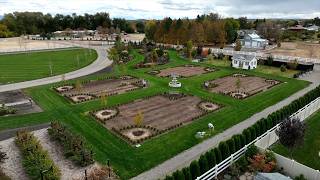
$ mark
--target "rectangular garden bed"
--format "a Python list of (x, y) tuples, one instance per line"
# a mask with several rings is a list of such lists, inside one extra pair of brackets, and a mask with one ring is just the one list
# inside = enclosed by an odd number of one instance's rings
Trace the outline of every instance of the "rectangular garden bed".
[(127, 92), (136, 90), (142, 88), (146, 87), (146, 85), (147, 85), (145, 80), (141, 80), (130, 76), (123, 76), (119, 78), (111, 78), (107, 79), (88, 82), (87, 82), (80, 84), (75, 84), (67, 85), (56, 87), (55, 88), (56, 91), (64, 96), (69, 98), (72, 102), (77, 103), (86, 101), (101, 97), (102, 96), (110, 96), (119, 94), (123, 94)]
[(115, 132), (126, 140), (133, 144), (142, 142), (147, 139), (190, 122), (210, 112), (216, 111), (220, 106), (211, 102), (203, 101), (199, 97), (180, 94), (165, 94), (137, 100), (128, 104), (124, 104), (114, 108), (99, 110), (91, 113), (92, 115), (102, 123), (103, 123), (105, 127)]
[(270, 79), (266, 79), (261, 77), (245, 75), (246, 74), (234, 74), (230, 76), (228, 76), (214, 80), (205, 82), (205, 88), (209, 91), (211, 92), (224, 94), (239, 99), (243, 99), (251, 96), (263, 91), (265, 91), (281, 83), (281, 82), (276, 80)]
[(215, 71), (215, 69), (209, 67), (205, 67), (190, 65), (187, 65), (183, 66), (175, 67), (159, 70), (154, 70), (149, 72), (149, 74), (157, 75), (159, 77), (168, 77), (174, 74), (180, 77), (189, 77), (193, 76), (198, 75), (209, 73)]

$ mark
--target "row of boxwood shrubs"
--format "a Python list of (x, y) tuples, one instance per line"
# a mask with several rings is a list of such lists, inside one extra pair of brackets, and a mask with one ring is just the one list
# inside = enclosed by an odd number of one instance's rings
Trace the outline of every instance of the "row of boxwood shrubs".
[(59, 122), (55, 121), (50, 123), (52, 124), (48, 130), (50, 137), (50, 138), (56, 141), (63, 147), (64, 155), (72, 160), (77, 164), (83, 167), (93, 163), (94, 162), (93, 157), (93, 152), (87, 148), (84, 141), (82, 137), (74, 135), (64, 126)]
[(15, 141), (22, 154), (22, 163), (24, 168), (30, 179), (34, 180), (43, 179), (52, 180), (56, 180), (60, 179), (61, 174), (60, 171), (51, 158), (49, 157), (48, 152), (43, 149), (38, 139), (31, 133), (27, 131), (18, 131), (17, 134)]
[(298, 111), (300, 109), (320, 96), (320, 85), (318, 87), (304, 95), (304, 96), (294, 101), (288, 105), (277, 111), (271, 114), (267, 118), (263, 118), (250, 127), (244, 130), (241, 134), (235, 135), (227, 141), (222, 142), (215, 148), (201, 155), (199, 160), (193, 161), (190, 166), (182, 169), (175, 172), (170, 176), (165, 177), (168, 180), (185, 180), (194, 179), (207, 171), (243, 147), (264, 133), (269, 129), (270, 129), (287, 117)]

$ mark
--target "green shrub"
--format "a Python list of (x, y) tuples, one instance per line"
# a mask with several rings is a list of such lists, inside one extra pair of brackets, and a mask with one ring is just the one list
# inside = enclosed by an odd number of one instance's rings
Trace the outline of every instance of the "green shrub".
[(245, 154), (245, 155), (247, 158), (251, 158), (258, 153), (258, 150), (256, 146), (254, 145), (250, 145), (252, 146), (249, 146)]
[(244, 133), (243, 133), (241, 134), (240, 135), (241, 147), (243, 147), (247, 144), (246, 137)]
[(168, 176), (168, 174), (165, 178), (165, 180), (174, 180), (174, 177), (172, 176)]
[(173, 175), (172, 175), (174, 180), (185, 180), (185, 179), (184, 175), (182, 171), (179, 170), (175, 172), (174, 171)]
[(287, 70), (286, 66), (285, 65), (281, 65), (280, 68), (281, 73), (282, 72), (286, 72)]
[(183, 167), (182, 171), (184, 175), (185, 179), (186, 180), (192, 180), (192, 176), (190, 172), (190, 168), (188, 167), (184, 168)]
[(214, 151), (216, 159), (216, 163), (220, 163), (222, 160), (222, 156), (221, 152), (219, 148), (214, 148)]
[(228, 146), (229, 150), (231, 154), (235, 152), (236, 152), (236, 150), (234, 138), (232, 138), (226, 141), (226, 142)]
[(228, 145), (227, 146), (226, 142), (221, 142), (218, 147), (221, 153), (222, 157), (222, 161), (228, 157), (230, 156), (230, 151)]
[(250, 132), (249, 128), (248, 128), (244, 130), (243, 133), (246, 139), (246, 144), (250, 143), (252, 139), (251, 134), (251, 130)]
[(86, 166), (93, 163), (94, 162), (93, 158), (93, 154), (92, 151), (87, 148), (84, 141), (82, 137), (76, 136), (72, 134), (69, 130), (60, 123), (58, 122), (51, 122), (51, 126), (48, 130), (48, 132), (51, 138), (52, 139), (58, 142), (63, 148), (65, 157), (70, 159), (72, 160), (81, 166)]
[(215, 154), (214, 150), (211, 150), (205, 153), (205, 155), (208, 163), (208, 167), (211, 168), (215, 166), (216, 165), (216, 161)]
[(253, 126), (249, 127), (249, 128), (251, 135), (251, 141), (253, 141), (257, 136), (256, 130), (254, 126)]
[(294, 180), (307, 180), (307, 178), (305, 178), (303, 174), (300, 174), (300, 175), (294, 178)]
[(194, 179), (196, 179), (199, 175), (200, 177), (200, 169), (198, 161), (193, 161), (190, 165), (190, 172), (193, 180)]
[(49, 156), (47, 151), (43, 150), (43, 149), (40, 143), (34, 135), (29, 132), (25, 131), (18, 131), (15, 139), (15, 143), (16, 143), (22, 155), (22, 163), (24, 168), (30, 179), (40, 179), (41, 177), (40, 172), (45, 170), (49, 170), (47, 172), (43, 174), (44, 178), (44, 179), (51, 180), (56, 180), (60, 179), (61, 173), (60, 175), (60, 171)]
[(237, 151), (242, 148), (241, 140), (240, 135), (237, 135), (233, 136), (234, 141), (236, 150)]
[(0, 107), (0, 116), (11, 114), (15, 114), (16, 113), (16, 109), (9, 107), (4, 106)]
[(200, 168), (200, 173), (202, 174), (209, 170), (208, 162), (205, 155), (201, 155), (199, 161), (198, 160)]

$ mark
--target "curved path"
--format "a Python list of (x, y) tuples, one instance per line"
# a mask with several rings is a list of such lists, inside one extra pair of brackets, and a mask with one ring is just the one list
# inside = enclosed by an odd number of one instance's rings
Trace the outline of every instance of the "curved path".
[[(107, 49), (111, 46), (95, 46), (97, 47), (90, 46), (90, 48), (96, 50), (98, 55), (96, 60), (94, 62), (87, 66), (81, 69), (71, 72), (65, 74), (65, 78), (63, 79), (68, 80), (73, 79), (91, 74), (99, 71), (111, 65), (112, 61), (109, 60), (107, 56)], [(10, 91), (15, 90), (27, 88), (37, 86), (49, 84), (58, 82), (62, 81), (62, 75), (58, 75), (56, 76), (50, 77), (34, 80), (16, 83), (3, 85), (0, 85), (0, 92)], [(81, 47), (88, 48), (88, 45), (78, 44), (77, 45)]]
[(299, 91), (287, 98), (281, 101), (274, 105), (267, 108), (260, 112), (255, 114), (249, 118), (210, 138), (194, 146), (167, 160), (153, 168), (131, 179), (134, 180), (143, 180), (147, 179), (150, 180), (154, 180), (163, 179), (167, 175), (172, 173), (177, 170), (187, 166), (194, 160), (199, 159), (200, 155), (204, 153), (217, 146), (222, 141), (224, 141), (230, 138), (234, 135), (239, 134), (245, 129), (251, 126), (255, 123), (262, 118), (266, 117), (273, 112), (274, 112), (289, 104), (296, 99), (302, 96), (306, 93), (320, 85), (320, 65), (316, 65), (313, 73), (305, 75), (306, 76), (299, 78), (313, 83), (309, 86)]

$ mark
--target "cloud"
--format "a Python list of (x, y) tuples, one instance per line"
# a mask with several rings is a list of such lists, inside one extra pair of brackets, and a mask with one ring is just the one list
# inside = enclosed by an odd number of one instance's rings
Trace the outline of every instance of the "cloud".
[(216, 12), (226, 17), (232, 16), (233, 17), (247, 16), (249, 18), (313, 18), (320, 15), (320, 0), (270, 0), (266, 1), (256, 0), (199, 0), (195, 1), (177, 0), (89, 0), (23, 0), (0, 0), (0, 14), (9, 13), (16, 11), (40, 11), (46, 13), (50, 13), (54, 14), (58, 13), (63, 14), (68, 14), (75, 13), (79, 14), (101, 12), (101, 11), (110, 13), (111, 17), (120, 17), (132, 19), (159, 19), (170, 16), (174, 18), (185, 17), (194, 18), (196, 15), (211, 12)]

